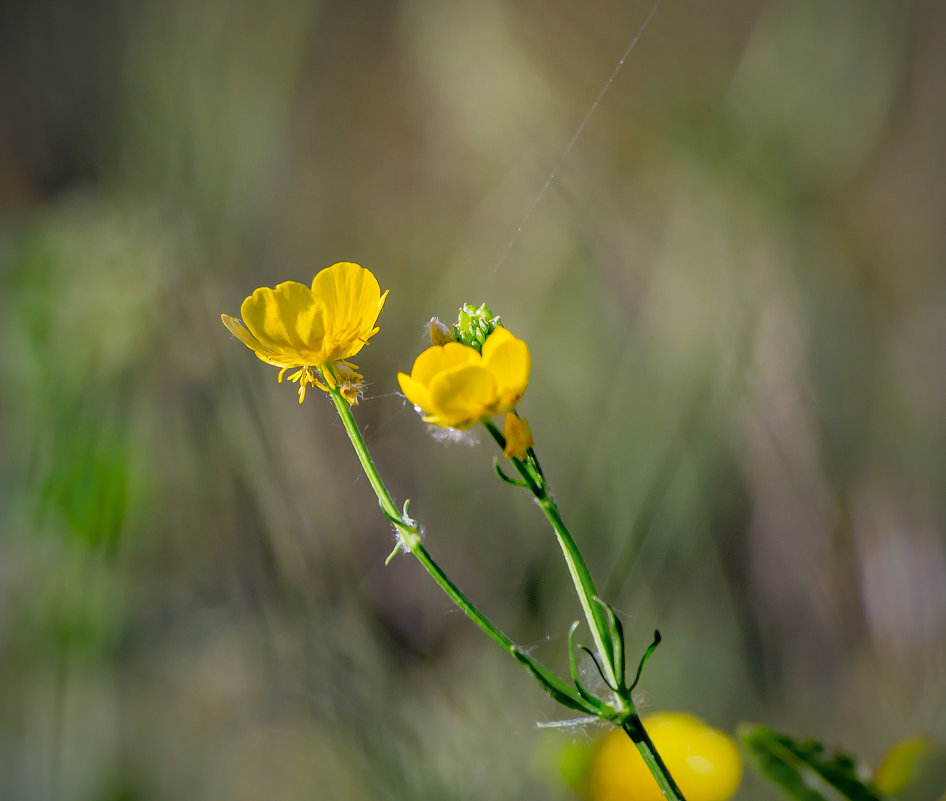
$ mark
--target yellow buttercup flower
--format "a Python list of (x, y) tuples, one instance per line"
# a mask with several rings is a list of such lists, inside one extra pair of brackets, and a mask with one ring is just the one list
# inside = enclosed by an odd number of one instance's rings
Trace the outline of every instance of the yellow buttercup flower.
[(430, 347), (419, 355), (415, 361), (410, 375), (398, 372), (398, 380), (405, 397), (422, 413), (424, 421), (441, 426), (460, 429), (468, 428), (484, 417), (511, 411), (522, 397), (528, 384), (531, 363), (528, 347), (503, 327), (498, 327), (487, 338), (480, 353), (474, 348), (455, 342)]
[[(656, 748), (687, 801), (728, 801), (735, 793), (741, 780), (742, 763), (738, 747), (731, 737), (709, 726), (694, 716), (682, 713), (659, 713), (645, 717), (642, 721)], [(614, 729), (606, 736), (594, 758), (588, 778), (587, 796), (592, 801), (663, 801), (663, 795), (635, 746), (622, 730)]]
[[(938, 793), (942, 793), (941, 800), (946, 799), (946, 789), (944, 779), (946, 772), (946, 749), (928, 736), (920, 735), (912, 735), (900, 740), (887, 752), (875, 774), (874, 785), (883, 793), (890, 796), (918, 797), (932, 797)], [(921, 790), (929, 790), (924, 794)]]
[(325, 391), (338, 387), (350, 404), (356, 404), (363, 378), (347, 359), (356, 355), (379, 329), (375, 324), (388, 292), (381, 293), (377, 280), (370, 271), (354, 263), (342, 262), (322, 270), (314, 277), (311, 288), (294, 281), (280, 283), (275, 288), (261, 287), (245, 299), (241, 307), (242, 321), (224, 314), (220, 316), (225, 326), (263, 361), (280, 368), (278, 380), (282, 381), (287, 369), (298, 368), (288, 379), (299, 383), (299, 401), (304, 401), (306, 387), (311, 384)]

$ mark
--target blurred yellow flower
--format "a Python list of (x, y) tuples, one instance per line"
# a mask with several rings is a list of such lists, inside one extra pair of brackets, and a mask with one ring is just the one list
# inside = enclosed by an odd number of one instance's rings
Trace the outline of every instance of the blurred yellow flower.
[(528, 449), (534, 445), (531, 429), (526, 419), (522, 418), (511, 412), (507, 412), (504, 421), (504, 436), (506, 443), (503, 454), (508, 458), (525, 459)]
[[(306, 388), (310, 383), (326, 391), (338, 387), (350, 404), (356, 404), (363, 378), (347, 360), (357, 354), (378, 330), (375, 323), (388, 293), (382, 294), (377, 280), (370, 271), (354, 263), (342, 262), (322, 270), (314, 277), (311, 288), (294, 281), (280, 283), (274, 289), (261, 286), (245, 299), (241, 307), (242, 321), (224, 314), (220, 316), (225, 326), (263, 361), (280, 368), (279, 382), (289, 368), (298, 368), (288, 379), (299, 383), (299, 401), (304, 401)], [(324, 368), (324, 384), (320, 377), (320, 368)]]
[(946, 749), (926, 735), (912, 735), (898, 741), (886, 754), (875, 774), (874, 784), (882, 793), (892, 796), (901, 796), (946, 799)]
[[(731, 737), (707, 725), (697, 718), (683, 713), (659, 713), (645, 717), (642, 721), (656, 748), (687, 801), (726, 801), (734, 795), (741, 781), (742, 763), (738, 747)], [(663, 801), (663, 795), (636, 748), (623, 730), (615, 729), (608, 734), (595, 755), (588, 777), (587, 795), (590, 801)]]
[(528, 347), (503, 327), (498, 327), (487, 338), (480, 353), (474, 348), (455, 342), (430, 347), (419, 355), (415, 361), (410, 375), (398, 372), (398, 381), (405, 396), (422, 414), (426, 422), (450, 428), (465, 429), (487, 416), (511, 411), (522, 397), (528, 384), (531, 363)]

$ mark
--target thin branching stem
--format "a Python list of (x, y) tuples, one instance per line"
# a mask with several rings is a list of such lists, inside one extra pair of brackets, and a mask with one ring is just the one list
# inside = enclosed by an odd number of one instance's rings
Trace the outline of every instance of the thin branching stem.
[[(629, 697), (620, 699), (620, 710), (611, 709), (567, 683), (527, 654), (481, 612), (447, 576), (422, 545), (418, 524), (398, 508), (380, 476), (353, 416), (350, 406), (335, 384), (329, 393), (366, 476), (378, 499), (382, 511), (397, 530), (400, 548), (410, 552), (453, 602), (485, 633), (526, 668), (543, 688), (558, 702), (573, 709), (612, 719), (614, 714), (620, 715), (620, 725), (636, 746), (668, 801), (685, 801), (645, 730)], [(590, 573), (547, 488), (545, 478), (534, 452), (531, 448), (525, 460), (512, 459), (525, 487), (534, 495), (553, 526), (570, 571), (598, 651), (603, 678), (614, 688), (624, 687), (615, 675), (613, 641), (604, 606), (599, 601)], [(505, 439), (491, 422), (483, 421), (501, 447), (505, 447)], [(337, 382), (325, 381), (330, 388)]]
[[(624, 638), (620, 630), (608, 620), (610, 610), (599, 598), (590, 572), (551, 495), (548, 483), (534, 450), (530, 447), (524, 459), (511, 458), (513, 464), (551, 524), (563, 553), (596, 647), (598, 658), (588, 652), (604, 679), (619, 699), (622, 711), (621, 717), (613, 722), (622, 728), (635, 745), (666, 799), (670, 801), (686, 801), (643, 726), (623, 677), (623, 642), (615, 643), (613, 637)], [(483, 419), (485, 426), (501, 449), (506, 449), (505, 437), (489, 419)], [(658, 638), (648, 651), (641, 663), (635, 680), (636, 684), (644, 663), (658, 642)], [(622, 652), (617, 657), (615, 645)]]
[[(531, 448), (526, 459), (510, 459), (552, 526), (564, 557), (595, 644), (607, 683), (612, 687), (619, 687), (619, 682), (614, 670), (612, 638), (606, 615), (601, 605), (597, 600), (598, 595), (590, 572), (548, 489), (546, 480), (534, 452)], [(506, 445), (504, 436), (489, 419), (484, 419), (484, 425), (502, 450)]]
[(559, 702), (574, 709), (587, 712), (592, 711), (575, 689), (530, 656), (481, 612), (475, 606), (449, 578), (430, 555), (422, 543), (417, 524), (398, 509), (390, 493), (380, 476), (352, 414), (350, 406), (338, 389), (334, 387), (329, 393), (366, 476), (377, 497), (383, 512), (396, 528), (402, 548), (410, 552), (453, 602), (488, 636), (528, 669), (535, 679)]

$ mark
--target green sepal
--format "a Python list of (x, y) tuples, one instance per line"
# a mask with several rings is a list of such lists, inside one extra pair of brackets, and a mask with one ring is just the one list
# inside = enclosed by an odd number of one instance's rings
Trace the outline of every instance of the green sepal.
[(851, 801), (884, 801), (884, 797), (871, 785), (866, 771), (852, 756), (826, 747), (816, 739), (798, 740), (760, 725), (742, 723), (736, 733), (748, 753), (751, 764), (765, 777), (777, 785), (787, 797), (801, 801), (837, 801), (841, 798)]

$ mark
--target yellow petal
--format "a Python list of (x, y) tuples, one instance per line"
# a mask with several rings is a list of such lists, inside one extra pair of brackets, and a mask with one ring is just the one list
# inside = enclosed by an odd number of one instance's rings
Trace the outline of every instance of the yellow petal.
[(483, 346), (483, 363), (496, 380), (499, 397), (497, 411), (510, 411), (520, 400), (528, 384), (531, 362), (530, 354), (525, 342), (516, 338), (504, 328), (498, 327), (487, 339)]
[(226, 328), (244, 344), (249, 348), (258, 353), (261, 351), (266, 353), (270, 350), (264, 346), (253, 337), (240, 320), (226, 314), (222, 314), (221, 319)]
[(248, 347), (253, 350), (255, 354), (261, 361), (284, 369), (292, 365), (285, 365), (280, 359), (280, 354), (275, 353), (254, 338), (246, 328), (242, 321), (222, 313), (221, 318), (224, 324), (236, 337)]
[(269, 349), (271, 357), (285, 364), (317, 364), (323, 362), (322, 343), (325, 326), (325, 310), (323, 305), (305, 285), (290, 281), (279, 284), (273, 289), (261, 287), (245, 300), (241, 308), (241, 315), (248, 330), (263, 346)]
[(312, 281), (312, 294), (324, 303), (326, 311), (326, 328), (330, 360), (349, 358), (359, 352), (366, 343), (367, 339), (377, 333), (375, 324), (388, 292), (382, 296), (378, 282), (370, 271), (354, 263), (342, 262), (320, 271)]
[(481, 359), (476, 349), (454, 342), (441, 346), (432, 346), (420, 354), (415, 361), (411, 373), (412, 380), (429, 387), (434, 377), (443, 372), (465, 365), (479, 363)]
[(495, 379), (481, 365), (467, 364), (439, 374), (432, 381), (429, 388), (432, 410), (446, 425), (459, 428), (467, 427), (489, 412), (496, 397), (496, 388)]
[(426, 387), (409, 376), (405, 373), (399, 372), (397, 376), (399, 384), (404, 395), (410, 403), (426, 414), (432, 414), (432, 406), (429, 393)]
[(259, 359), (265, 363), (284, 369), (297, 366), (295, 363), (288, 365), (274, 357), (267, 354), (267, 352), (261, 349), (256, 349), (255, 354)]
[(504, 435), (506, 442), (504, 454), (507, 458), (525, 459), (528, 449), (534, 445), (531, 429), (526, 419), (522, 419), (510, 412), (505, 415), (504, 424)]
[(516, 337), (504, 326), (498, 325), (487, 338), (483, 345), (482, 351), (484, 358), (488, 358), (490, 351), (501, 344), (514, 340), (518, 341)]

